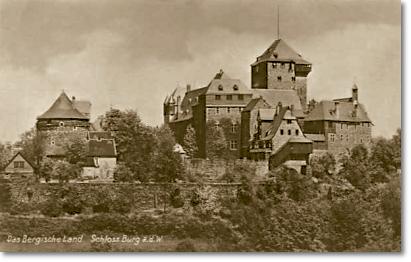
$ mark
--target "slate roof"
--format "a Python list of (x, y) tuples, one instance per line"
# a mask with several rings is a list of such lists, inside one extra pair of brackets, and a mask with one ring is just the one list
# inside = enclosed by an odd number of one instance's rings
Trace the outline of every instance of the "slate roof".
[(114, 140), (89, 140), (88, 145), (88, 156), (95, 157), (116, 157), (117, 153), (116, 152), (115, 144)]
[(270, 140), (273, 138), (277, 131), (280, 126), (285, 114), (289, 108), (285, 106), (284, 106), (279, 110), (279, 114), (274, 117), (274, 120), (269, 129), (266, 132), (267, 134), (268, 135), (261, 139), (262, 140)]
[(78, 110), (78, 111), (86, 116), (90, 116), (91, 110), (91, 102), (83, 100), (72, 100), (72, 101), (74, 108)]
[(256, 62), (252, 64), (255, 65), (259, 63), (268, 61), (277, 62), (294, 62), (297, 64), (311, 64), (311, 63), (307, 61), (299, 54), (290, 47), (285, 41), (281, 39), (276, 39), (273, 43), (262, 55), (258, 57)]
[(63, 91), (57, 99), (47, 111), (36, 119), (42, 120), (40, 119), (72, 119), (89, 120), (89, 117), (83, 114), (74, 106), (72, 102), (69, 98), (64, 91)]
[(363, 105), (359, 103), (357, 109), (357, 114), (353, 116), (354, 106), (354, 102), (333, 101), (329, 101), (325, 100), (327, 101), (322, 101), (318, 103), (315, 107), (307, 116), (303, 121), (325, 121), (323, 120), (332, 121), (357, 122), (371, 122)]
[[(242, 94), (252, 94), (252, 92), (242, 81), (238, 79), (234, 79), (230, 77), (222, 70), (220, 70), (220, 72), (216, 74), (216, 75), (210, 82), (207, 87), (207, 94), (237, 94), (235, 93)], [(219, 89), (219, 87), (222, 87), (222, 90)], [(238, 88), (235, 91), (234, 87)]]
[(296, 91), (294, 90), (269, 89), (254, 89), (252, 90), (254, 97), (261, 97), (273, 108), (277, 106), (280, 101), (283, 107), (294, 105), (294, 109), (293, 114), (297, 117), (303, 117), (304, 115), (299, 97)]

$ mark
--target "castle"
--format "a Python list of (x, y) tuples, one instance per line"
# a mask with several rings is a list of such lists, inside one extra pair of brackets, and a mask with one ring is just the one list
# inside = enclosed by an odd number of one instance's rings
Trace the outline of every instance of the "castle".
[(371, 138), (371, 132), (372, 122), (368, 117), (364, 106), (359, 103), (358, 96), (358, 87), (354, 84), (351, 97), (326, 101), (308, 105), (307, 100), (307, 80), (313, 65), (295, 51), (282, 39), (277, 39), (269, 47), (251, 66), (251, 88), (247, 87), (241, 80), (231, 78), (222, 70), (215, 75), (207, 86), (192, 90), (188, 84), (186, 90), (176, 89), (165, 99), (163, 106), (164, 123), (172, 129), (178, 142), (182, 143), (187, 126), (191, 125), (195, 130), (197, 143), (199, 150), (198, 157), (206, 159), (207, 145), (206, 123), (211, 120), (218, 121), (229, 117), (232, 127), (229, 132), (225, 132), (228, 148), (238, 158), (245, 158), (257, 160), (268, 160), (272, 168), (284, 163), (290, 163), (300, 171), (304, 169), (307, 164), (309, 154), (316, 150), (329, 151), (336, 155), (351, 149), (355, 145), (360, 144), (369, 145)]

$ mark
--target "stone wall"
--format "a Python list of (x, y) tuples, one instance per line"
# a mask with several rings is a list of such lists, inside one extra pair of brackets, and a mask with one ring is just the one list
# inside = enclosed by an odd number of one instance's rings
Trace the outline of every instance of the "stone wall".
[(193, 159), (185, 161), (186, 171), (207, 181), (218, 181), (228, 170), (232, 169), (235, 165), (244, 164), (256, 170), (256, 180), (261, 180), (265, 177), (268, 172), (268, 161), (255, 161), (243, 159), (238, 159), (229, 161), (219, 160)]
[[(61, 195), (62, 190), (69, 191), (74, 191), (78, 194), (81, 201), (89, 203), (102, 201), (102, 198), (125, 193), (127, 197), (132, 203), (132, 209), (138, 212), (155, 209), (160, 209), (170, 205), (170, 199), (169, 194), (178, 188), (186, 204), (190, 202), (192, 196), (195, 190), (202, 187), (209, 186), (215, 188), (219, 196), (235, 197), (240, 184), (236, 183), (208, 183), (204, 184), (192, 183), (147, 183), (143, 184), (131, 183), (71, 183), (67, 184), (51, 183), (25, 183), (20, 181), (19, 183), (10, 183), (11, 188), (12, 202), (18, 205), (22, 203), (28, 203), (34, 209), (40, 209), (42, 203), (44, 203), (47, 199)], [(164, 205), (164, 199), (167, 202)]]

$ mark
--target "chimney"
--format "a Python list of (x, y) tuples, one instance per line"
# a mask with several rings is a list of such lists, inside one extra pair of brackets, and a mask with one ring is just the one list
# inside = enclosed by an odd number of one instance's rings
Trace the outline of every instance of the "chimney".
[(190, 92), (191, 90), (191, 86), (192, 85), (188, 84), (186, 86), (186, 92)]
[(356, 84), (354, 84), (352, 90), (352, 100), (354, 101), (358, 101), (358, 88)]
[(291, 103), (290, 107), (289, 107), (292, 113), (294, 112), (294, 105), (292, 104)]
[(276, 107), (275, 116), (277, 116), (279, 114), (282, 107), (282, 103), (280, 101)]
[(335, 101), (335, 106), (334, 110), (337, 120), (339, 117), (339, 113), (340, 109), (339, 106), (340, 108), (339, 101)]

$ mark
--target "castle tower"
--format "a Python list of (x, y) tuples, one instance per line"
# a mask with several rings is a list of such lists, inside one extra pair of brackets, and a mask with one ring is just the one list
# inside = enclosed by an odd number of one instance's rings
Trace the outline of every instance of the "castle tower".
[(63, 149), (66, 142), (71, 141), (74, 139), (78, 139), (85, 140), (90, 127), (90, 113), (91, 103), (87, 101), (77, 101), (74, 96), (71, 101), (64, 91), (63, 91), (57, 99), (46, 112), (37, 118), (36, 128), (38, 133), (39, 131), (44, 138), (44, 147), (46, 156), (51, 157), (63, 157), (65, 153)]
[(311, 63), (303, 59), (301, 55), (296, 52), (282, 39), (278, 39), (260, 56), (256, 60), (251, 66), (251, 87), (254, 89), (287, 89), (296, 90), (301, 102), (302, 107), (305, 110), (307, 102), (307, 77), (311, 70)]

